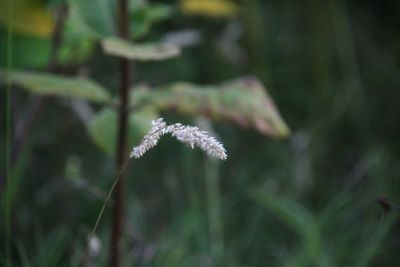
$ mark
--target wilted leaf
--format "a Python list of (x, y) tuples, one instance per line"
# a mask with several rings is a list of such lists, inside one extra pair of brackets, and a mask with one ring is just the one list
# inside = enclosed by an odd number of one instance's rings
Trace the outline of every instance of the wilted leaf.
[(147, 90), (143, 88), (136, 90), (132, 90), (131, 103), (134, 106), (154, 106), (159, 110), (169, 110), (190, 115), (204, 115), (217, 120), (226, 120), (243, 127), (252, 127), (266, 135), (277, 137), (284, 137), (288, 135), (290, 131), (278, 112), (273, 102), (260, 82), (255, 78), (249, 77), (226, 83), (220, 86), (198, 86), (186, 83), (177, 83), (167, 87), (156, 90)]
[[(116, 148), (117, 122), (117, 113), (115, 110), (108, 108), (104, 108), (93, 117), (88, 126), (89, 134), (96, 145), (103, 150), (106, 154), (110, 156), (114, 155)], [(158, 116), (154, 109), (142, 109), (134, 112), (129, 115), (128, 124), (129, 124), (128, 141), (129, 148), (132, 148), (134, 144), (137, 144), (150, 128), (151, 126), (150, 122)]]
[(86, 78), (73, 78), (43, 73), (23, 72), (5, 72), (0, 74), (4, 79), (7, 75), (13, 84), (17, 84), (29, 91), (34, 93), (46, 95), (53, 95), (75, 97), (83, 98), (95, 102), (106, 102), (111, 100), (111, 97), (107, 91), (101, 86), (93, 81)]
[(157, 43), (135, 44), (116, 37), (110, 37), (102, 40), (102, 46), (105, 53), (111, 55), (125, 58), (133, 60), (162, 60), (174, 57), (180, 54), (180, 49), (176, 45), (165, 43)]

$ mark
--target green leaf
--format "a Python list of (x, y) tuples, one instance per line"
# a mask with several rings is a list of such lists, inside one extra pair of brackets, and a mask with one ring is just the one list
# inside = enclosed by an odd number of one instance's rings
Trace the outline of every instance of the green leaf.
[[(51, 50), (51, 41), (49, 38), (32, 36), (21, 33), (13, 33), (13, 45), (11, 50), (8, 49), (6, 42), (0, 42), (0, 68), (5, 68), (7, 64), (6, 60), (7, 58), (6, 53), (11, 51), (12, 63), (13, 68), (44, 68), (49, 65)], [(63, 32), (63, 41), (60, 48), (57, 52), (57, 61), (59, 65), (70, 64), (79, 64), (88, 58), (92, 53), (94, 46), (94, 42), (90, 39), (81, 35), (79, 36), (71, 32), (68, 30)], [(6, 31), (0, 27), (0, 40), (6, 40)]]
[[(25, 10), (21, 16), (16, 9), (15, 14), (20, 16), (18, 17), (25, 21), (15, 28), (12, 34), (12, 49), (7, 48), (7, 42), (0, 42), (0, 68), (6, 68), (7, 53), (11, 53), (12, 63), (13, 68), (46, 68), (49, 64), (52, 47), (51, 32), (53, 27), (51, 22), (47, 22), (42, 25), (38, 22), (30, 21), (45, 14), (40, 10), (47, 10), (46, 6), (39, 4), (34, 8), (32, 17), (24, 18), (25, 11), (29, 13), (29, 9)], [(93, 50), (93, 41), (87, 37), (79, 34), (70, 27), (66, 26), (62, 31), (63, 38), (60, 49), (58, 49), (56, 57), (57, 64), (61, 65), (66, 64), (77, 64), (87, 59)], [(0, 26), (0, 40), (7, 40), (7, 31), (6, 26)], [(2, 5), (0, 3), (0, 14)], [(49, 15), (51, 19), (51, 13)], [(40, 31), (43, 31), (40, 35)]]
[(372, 266), (373, 259), (378, 255), (383, 246), (382, 244), (390, 231), (398, 221), (399, 217), (398, 214), (390, 214), (380, 221), (376, 227), (375, 231), (371, 234), (370, 239), (366, 241), (362, 247), (362, 250), (358, 254), (357, 261), (353, 266), (357, 267), (361, 267)]
[(314, 235), (313, 232), (318, 228), (316, 221), (311, 213), (306, 209), (292, 200), (279, 196), (273, 194), (268, 192), (255, 192), (252, 196), (256, 201), (265, 207), (280, 219), (286, 225), (294, 231), (297, 235), (305, 240)]
[(130, 16), (130, 25), (129, 30), (130, 28), (130, 33), (133, 39), (138, 39), (142, 37), (143, 37), (150, 32), (151, 26), (151, 22), (146, 18), (146, 14), (140, 10), (133, 13), (134, 14)]
[[(96, 145), (106, 153), (107, 155), (112, 156), (115, 154), (116, 148), (117, 124), (117, 113), (115, 110), (108, 108), (104, 108), (93, 117), (88, 126), (88, 131), (90, 136)], [(129, 148), (138, 143), (151, 127), (150, 121), (158, 117), (154, 109), (142, 109), (134, 112), (129, 115), (128, 123), (129, 128), (128, 135), (128, 142)]]
[(103, 103), (111, 100), (111, 97), (106, 89), (93, 81), (86, 78), (73, 78), (44, 73), (24, 72), (8, 72), (0, 73), (0, 76), (4, 77), (8, 76), (12, 83), (17, 84), (31, 92), (44, 95), (53, 95), (74, 97), (83, 98), (95, 102)]
[[(28, 0), (1, 0), (0, 5), (0, 67), (6, 67), (7, 63), (7, 54), (11, 54), (13, 68), (32, 67), (43, 67), (48, 65), (51, 48), (51, 34), (54, 28), (54, 19), (49, 9), (44, 1)], [(7, 47), (7, 34), (9, 28), (12, 32), (12, 48)], [(9, 20), (8, 11), (12, 7), (12, 16)]]
[(0, 27), (0, 67), (4, 69), (7, 65), (7, 53), (11, 53), (12, 60), (12, 64), (13, 68), (31, 67), (35, 68), (47, 66), (50, 58), (51, 42), (48, 38), (44, 37), (40, 37), (27, 35), (23, 33), (13, 33), (12, 38), (12, 49), (9, 49), (5, 41), (7, 38), (7, 32), (5, 28)]
[(91, 37), (98, 38), (114, 35), (115, 33), (115, 20), (113, 14), (114, 7), (113, 2), (115, 1), (107, 0), (69, 0), (69, 17), (67, 22), (68, 26), (74, 28), (76, 31)]
[(251, 127), (266, 135), (276, 137), (284, 137), (288, 135), (290, 131), (278, 112), (276, 107), (266, 90), (257, 79), (248, 77), (225, 83), (219, 86), (200, 86), (187, 83), (176, 83), (166, 87), (155, 90), (146, 90), (144, 87), (137, 90), (132, 90), (131, 100), (130, 102), (132, 106), (144, 106), (148, 105), (156, 107), (159, 111), (167, 110), (189, 115), (203, 115), (216, 120), (225, 120), (243, 127)]
[(145, 10), (146, 16), (151, 23), (153, 23), (164, 20), (172, 16), (175, 11), (174, 8), (168, 5), (159, 3), (157, 4), (152, 4), (147, 6)]
[(158, 3), (151, 4), (147, 2), (143, 1), (132, 0), (129, 2), (130, 12), (130, 24), (131, 36), (135, 39), (141, 38), (149, 32), (154, 24), (169, 18), (174, 14), (175, 10), (172, 6), (164, 4)]
[(314, 261), (318, 260), (318, 256), (321, 255), (320, 229), (312, 213), (302, 206), (290, 199), (282, 196), (274, 195), (268, 192), (255, 191), (251, 193), (251, 197), (257, 202), (262, 205), (281, 220), (285, 225), (293, 230), (302, 240), (302, 245), (297, 254), (293, 257), (288, 258), (284, 266), (290, 267), (301, 266), (311, 266)]
[(144, 61), (151, 60), (163, 60), (171, 58), (176, 56), (180, 54), (180, 50), (178, 46), (172, 44), (166, 43), (157, 43), (135, 44), (116, 37), (110, 37), (102, 40), (102, 46), (105, 53), (111, 55), (125, 58), (133, 60), (140, 60)]
[(67, 251), (70, 240), (71, 233), (67, 229), (69, 228), (57, 227), (49, 232), (46, 237), (42, 238), (37, 242), (36, 251), (34, 259), (34, 266), (50, 267), (55, 266), (60, 266), (60, 264), (66, 251)]
[(85, 61), (90, 57), (94, 50), (95, 46), (95, 42), (90, 38), (77, 33), (72, 31), (70, 28), (66, 27), (63, 33), (63, 41), (61, 46), (57, 54), (58, 60), (62, 65), (75, 65)]

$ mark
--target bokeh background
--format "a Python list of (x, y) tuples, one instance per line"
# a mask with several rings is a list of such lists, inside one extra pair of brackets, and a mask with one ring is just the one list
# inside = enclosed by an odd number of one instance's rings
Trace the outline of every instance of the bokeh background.
[[(212, 132), (224, 143), (230, 157), (225, 161), (215, 161), (207, 158), (201, 151), (189, 149), (170, 138), (163, 139), (159, 145), (139, 160), (131, 160), (127, 169), (122, 266), (284, 266), (301, 267), (320, 266), (395, 267), (400, 265), (400, 226), (398, 216), (400, 209), (400, 124), (398, 119), (400, 112), (400, 1), (318, 0), (197, 0), (163, 1), (129, 0), (130, 37), (134, 43), (169, 42), (181, 47), (181, 53), (164, 60), (146, 61), (134, 60), (132, 71), (133, 92), (145, 86), (168, 92), (168, 85), (184, 82), (182, 92), (172, 96), (172, 100), (182, 95), (175, 108), (137, 111), (130, 128), (132, 143), (137, 143), (155, 116), (163, 116), (168, 121), (195, 124)], [(11, 232), (0, 234), (0, 266), (6, 263), (6, 247), (10, 246), (12, 266), (79, 266), (86, 240), (116, 173), (114, 155), (116, 117), (113, 108), (117, 105), (120, 74), (119, 59), (105, 53), (100, 44), (104, 38), (115, 34), (116, 23), (115, 0), (1, 0), (0, 5), (1, 148), (6, 148), (6, 131), (12, 132), (11, 149), (12, 182), (8, 192), (5, 171), (7, 153), (1, 153), (1, 227)], [(214, 95), (228, 82), (244, 78), (259, 82), (258, 86), (273, 99), (275, 106), (253, 107), (260, 96), (248, 88), (233, 96), (231, 103), (224, 107)], [(92, 266), (108, 266), (112, 210), (107, 208), (90, 249)], [(70, 87), (53, 77), (31, 78), (30, 72), (71, 78), (86, 77), (101, 86), (112, 99), (108, 104), (95, 92), (86, 96), (84, 86), (71, 93)], [(224, 120), (221, 109), (271, 127), (271, 133), (263, 132), (253, 124)], [(7, 92), (11, 94), (13, 124), (7, 126), (6, 106)], [(214, 112), (204, 112), (204, 97), (209, 96)], [(158, 104), (158, 97), (146, 101)], [(261, 119), (263, 113), (275, 119)]]

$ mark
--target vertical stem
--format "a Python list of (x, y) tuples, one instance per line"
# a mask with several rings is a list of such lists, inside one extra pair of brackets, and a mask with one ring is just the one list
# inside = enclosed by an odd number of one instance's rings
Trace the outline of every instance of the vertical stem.
[[(5, 243), (6, 249), (5, 262), (7, 267), (11, 267), (11, 226), (10, 222), (11, 218), (11, 198), (10, 194), (12, 191), (12, 184), (11, 161), (11, 153), (12, 133), (12, 126), (13, 128), (11, 117), (12, 119), (11, 93), (11, 82), (8, 76), (6, 79), (7, 86), (6, 113), (6, 177), (5, 216)], [(7, 67), (8, 71), (11, 71), (12, 65), (12, 23), (12, 1), (10, 1), (8, 6), (7, 15), (8, 13), (7, 21), (8, 19), (7, 40), (7, 51), (6, 49), (7, 57)]]
[(63, 43), (63, 27), (64, 27), (67, 16), (67, 5), (65, 4), (61, 4), (55, 11), (56, 22), (55, 23), (55, 27), (53, 31), (52, 38), (52, 45), (49, 58), (48, 69), (51, 73), (52, 72), (56, 73), (59, 66), (59, 62), (58, 53)]
[[(121, 59), (120, 102), (118, 121), (117, 150), (116, 155), (116, 166), (118, 170), (122, 168), (124, 163), (124, 159), (126, 155), (127, 136), (128, 96), (128, 91), (130, 80), (130, 65), (129, 61), (125, 59)], [(125, 177), (122, 172), (121, 177), (116, 185), (115, 194), (115, 198), (113, 210), (110, 256), (109, 267), (120, 267), (121, 242), (121, 238), (123, 226), (123, 218), (124, 198), (125, 194), (124, 189)], [(128, 5), (127, 0), (118, 0), (118, 33), (119, 37), (126, 39), (128, 38)]]
[(213, 261), (213, 266), (224, 266), (223, 259), (224, 247), (223, 234), (222, 217), (222, 213), (221, 204), (219, 171), (218, 167), (218, 163), (213, 159), (205, 158), (204, 166), (205, 168), (206, 188), (208, 212), (209, 228), (210, 250)]

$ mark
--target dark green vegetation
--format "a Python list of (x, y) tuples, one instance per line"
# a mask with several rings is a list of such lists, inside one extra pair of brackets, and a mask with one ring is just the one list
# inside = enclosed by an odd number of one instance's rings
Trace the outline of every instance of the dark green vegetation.
[[(135, 45), (116, 39), (116, 15), (112, 0), (14, 1), (12, 21), (12, 49), (7, 49), (7, 13), (9, 1), (0, 1), (0, 48), (1, 148), (6, 145), (6, 80), (12, 82), (12, 102), (14, 127), (12, 147), (12, 184), (5, 188), (5, 152), (0, 155), (1, 221), (0, 266), (5, 265), (7, 241), (3, 238), (6, 225), (5, 211), (11, 207), (10, 251), (13, 266), (79, 266), (86, 240), (116, 172), (114, 161), (117, 125), (118, 89), (120, 85), (120, 64), (116, 56), (133, 60), (129, 123), (129, 150), (148, 129), (150, 120), (161, 115), (169, 122), (197, 123), (201, 127), (216, 132), (228, 151), (228, 161), (211, 161), (198, 150), (192, 150), (179, 144), (171, 138), (162, 139), (159, 145), (139, 160), (131, 160), (126, 175), (126, 196), (123, 238), (122, 266), (283, 266), (287, 267), (334, 266), (399, 266), (400, 146), (399, 138), (400, 90), (400, 5), (400, 1), (288, 0), (246, 0), (234, 2), (205, 0), (169, 1), (130, 1), (130, 32)], [(97, 232), (101, 250), (93, 252), (93, 266), (108, 266), (112, 212), (108, 208)], [(164, 40), (178, 41), (178, 46), (159, 44)], [(12, 56), (12, 73), (7, 66), (7, 52)], [(269, 104), (269, 97), (274, 100), (277, 108)], [(5, 200), (6, 189), (11, 198)]]

